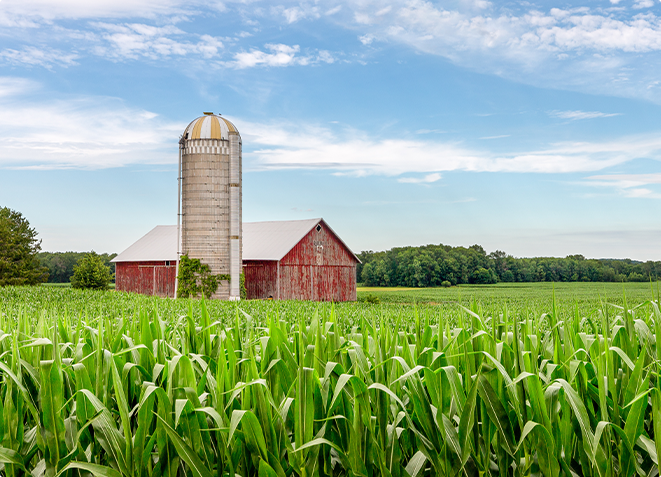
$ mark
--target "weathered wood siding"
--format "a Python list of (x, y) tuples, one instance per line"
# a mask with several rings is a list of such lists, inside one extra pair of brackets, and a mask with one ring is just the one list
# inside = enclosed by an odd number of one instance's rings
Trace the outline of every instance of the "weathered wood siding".
[(322, 301), (356, 301), (356, 259), (322, 220), (319, 227), (313, 228), (279, 263), (279, 282), (280, 292), (277, 298)]
[(154, 261), (148, 262), (120, 262), (116, 263), (115, 289), (119, 291), (133, 292), (148, 295), (154, 295), (166, 297), (174, 297), (174, 288), (176, 277), (176, 262)]
[(247, 299), (266, 299), (270, 297), (277, 299), (277, 261), (244, 261), (244, 265), (243, 269), (244, 273)]

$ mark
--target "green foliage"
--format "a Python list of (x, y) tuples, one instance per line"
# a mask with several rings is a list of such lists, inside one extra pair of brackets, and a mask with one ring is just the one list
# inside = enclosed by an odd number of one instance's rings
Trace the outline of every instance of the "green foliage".
[[(6, 287), (0, 290), (0, 475), (13, 477), (35, 475), (131, 477), (163, 476), (326, 477), (367, 476), (402, 477), (416, 476), (601, 477), (658, 475), (658, 457), (661, 446), (661, 315), (656, 288), (634, 306), (622, 294), (615, 305), (602, 302), (598, 287), (580, 284), (573, 287), (593, 291), (596, 305), (579, 309), (569, 293), (554, 295), (550, 287), (532, 286), (549, 292), (539, 313), (522, 304), (503, 306), (489, 314), (475, 301), (468, 307), (444, 303), (444, 309), (382, 304), (377, 312), (364, 304), (322, 304), (258, 301), (237, 304), (219, 301), (191, 303), (124, 293), (97, 294), (90, 291), (39, 287)], [(643, 286), (626, 284), (638, 293)]]
[(445, 288), (451, 287), (452, 285), (453, 284), (449, 281), (445, 280), (441, 282), (441, 286)]
[(18, 212), (3, 206), (0, 210), (0, 286), (15, 285), (33, 285), (47, 281), (48, 276), (48, 270), (40, 265), (37, 255), (41, 248), (41, 241), (37, 239), (37, 233), (34, 228), (30, 227), (28, 220)]
[(102, 257), (92, 251), (79, 260), (74, 267), (74, 272), (71, 278), (71, 283), (73, 288), (84, 289), (107, 290), (113, 278), (110, 267), (105, 264)]
[[(48, 269), (49, 273), (48, 283), (69, 283), (74, 271), (75, 266), (88, 252), (38, 252), (39, 262)], [(109, 253), (98, 254), (109, 269), (113, 276), (115, 272), (115, 263), (110, 261), (118, 255), (115, 253), (110, 254)]]
[(242, 300), (246, 300), (247, 298), (247, 290), (245, 284), (245, 276), (242, 272), (240, 275), (240, 299)]
[(177, 294), (177, 298), (197, 298), (201, 294), (208, 299), (216, 292), (221, 281), (230, 281), (230, 274), (224, 274), (212, 275), (210, 268), (207, 264), (202, 264), (199, 259), (191, 259), (186, 255), (182, 255), (179, 263)]
[(358, 297), (358, 301), (361, 302), (373, 304), (378, 304), (380, 303), (380, 299), (377, 295), (373, 294), (369, 293), (371, 294), (364, 294)]
[(468, 247), (453, 247), (441, 244), (416, 247), (395, 248), (384, 252), (362, 252), (357, 255), (361, 262), (357, 268), (357, 281), (367, 286), (387, 286), (430, 287), (441, 286), (442, 282), (449, 281), (452, 285), (461, 284), (491, 284), (499, 282), (572, 282), (581, 281), (604, 282), (648, 282), (661, 276), (661, 262), (605, 259), (599, 260), (589, 260), (581, 255), (571, 255), (564, 258), (545, 257), (529, 258), (515, 258), (501, 251), (497, 251), (487, 254), (481, 246), (475, 245)]

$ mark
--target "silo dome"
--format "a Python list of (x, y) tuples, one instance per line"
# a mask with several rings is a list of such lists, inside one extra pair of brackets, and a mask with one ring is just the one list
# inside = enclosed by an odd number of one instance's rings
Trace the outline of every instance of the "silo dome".
[(187, 126), (180, 140), (179, 183), (179, 255), (185, 254), (209, 266), (212, 274), (223, 277), (214, 298), (236, 300), (240, 298), (240, 286), (242, 239), (242, 150), (241, 139), (237, 128), (229, 121), (219, 115), (205, 113)]
[(229, 140), (230, 133), (238, 134), (237, 128), (229, 121), (221, 116), (210, 113), (206, 113), (202, 116), (197, 118), (190, 123), (185, 130), (182, 138), (186, 140), (201, 139)]

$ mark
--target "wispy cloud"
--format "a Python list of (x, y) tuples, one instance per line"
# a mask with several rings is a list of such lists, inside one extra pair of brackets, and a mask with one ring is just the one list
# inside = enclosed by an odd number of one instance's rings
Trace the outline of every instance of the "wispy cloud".
[(649, 174), (616, 174), (596, 175), (588, 177), (586, 184), (595, 187), (607, 187), (616, 189), (622, 195), (626, 197), (637, 198), (642, 198), (661, 199), (661, 193), (644, 186), (661, 184), (661, 173), (651, 173)]
[(490, 136), (480, 137), (479, 139), (483, 140), (487, 140), (505, 138), (510, 137), (510, 135), (496, 135), (494, 136)]
[(40, 88), (40, 85), (35, 81), (23, 78), (9, 77), (0, 77), (0, 100), (4, 97), (13, 97), (32, 92)]
[(32, 66), (40, 66), (49, 69), (55, 66), (61, 66), (66, 67), (75, 65), (78, 57), (77, 53), (66, 53), (56, 49), (47, 48), (25, 47), (19, 50), (9, 49), (0, 51), (0, 62), (3, 62), (16, 65), (17, 64)]
[(437, 129), (421, 129), (414, 132), (417, 134), (442, 134), (447, 132), (448, 131)]
[[(621, 9), (611, 11), (599, 8), (552, 8), (545, 11), (526, 2), (515, 8), (482, 2), (455, 2), (450, 4), (416, 0), (375, 0), (368, 2), (345, 2), (343, 21), (348, 23), (371, 43), (375, 41), (404, 44), (420, 52), (442, 56), (461, 66), (538, 86), (612, 94), (620, 96), (639, 97), (660, 101), (657, 89), (650, 86), (659, 75), (655, 60), (641, 61), (641, 56), (661, 51), (661, 17), (650, 11)], [(651, 0), (638, 0), (635, 7), (647, 7)], [(386, 5), (392, 7), (387, 13), (380, 15)]]
[(439, 181), (442, 177), (440, 173), (432, 173), (420, 178), (411, 177), (399, 178), (398, 182), (402, 183), (423, 184), (427, 184)]
[(368, 45), (372, 44), (375, 39), (374, 35), (366, 34), (358, 37), (359, 41), (364, 45)]
[(266, 51), (255, 49), (248, 52), (241, 52), (234, 55), (234, 61), (227, 63), (228, 65), (238, 69), (250, 68), (259, 66), (278, 67), (297, 65), (308, 65), (322, 63), (333, 63), (335, 59), (330, 52), (323, 50), (318, 51), (316, 54), (306, 55), (300, 55), (301, 50), (299, 45), (271, 44), (265, 44)]
[(198, 42), (182, 41), (175, 38), (187, 36), (185, 32), (172, 25), (160, 27), (144, 24), (126, 24), (94, 23), (95, 28), (101, 31), (100, 35), (101, 43), (93, 49), (97, 55), (115, 59), (133, 59), (141, 57), (146, 57), (152, 59), (164, 58), (174, 56), (199, 55), (208, 59), (217, 56), (223, 48), (223, 44), (220, 39), (209, 35), (200, 35)]
[(139, 17), (150, 18), (160, 15), (182, 14), (186, 12), (191, 13), (203, 5), (215, 9), (222, 9), (222, 2), (217, 1), (205, 2), (201, 0), (190, 0), (190, 2), (181, 0), (97, 0), (93, 1), (83, 0), (59, 0), (55, 3), (51, 0), (3, 0), (1, 10), (4, 15), (13, 19), (31, 18), (35, 19), (40, 18), (51, 20), (62, 18), (70, 19)]
[[(440, 180), (444, 171), (547, 173), (595, 172), (639, 158), (661, 159), (661, 134), (654, 134), (618, 138), (605, 142), (571, 142), (555, 144), (543, 149), (498, 154), (445, 141), (377, 138), (353, 129), (347, 134), (323, 126), (291, 124), (281, 120), (270, 124), (255, 123), (233, 118), (244, 138), (246, 170), (303, 169), (325, 170), (333, 174), (359, 176), (374, 175), (399, 176), (406, 183), (430, 183)], [(60, 168), (106, 168), (140, 163), (155, 164), (176, 162), (176, 141), (185, 125), (164, 120), (154, 113), (130, 106), (115, 98), (82, 96), (72, 96), (55, 101), (47, 98), (47, 94), (34, 95), (35, 84), (19, 78), (0, 78), (0, 127), (3, 132), (3, 140), (0, 144), (0, 166), (7, 167)], [(642, 189), (661, 180), (658, 174), (641, 175), (593, 176), (585, 182), (615, 184), (622, 190)], [(35, 118), (39, 119), (39, 127), (35, 127)], [(644, 195), (644, 191), (629, 193)]]
[(577, 120), (600, 118), (619, 116), (622, 113), (607, 113), (596, 111), (587, 111), (575, 110), (559, 111), (556, 110), (548, 112), (549, 116), (562, 119)]
[(653, 0), (636, 0), (633, 6), (634, 9), (637, 9), (650, 8), (655, 5)]
[(373, 174), (396, 176), (409, 173), (428, 174), (450, 171), (509, 172), (530, 173), (566, 173), (598, 171), (639, 158), (661, 158), (661, 135), (655, 134), (619, 138), (603, 142), (567, 142), (554, 144), (544, 149), (497, 154), (484, 150), (474, 149), (450, 142), (401, 139), (377, 139), (355, 130), (347, 137), (337, 136), (328, 129), (319, 127), (249, 123), (240, 121), (239, 126), (247, 144), (252, 144), (254, 149), (245, 153), (246, 157), (251, 159), (250, 167), (258, 169), (327, 169), (338, 173), (362, 176)]
[[(155, 164), (172, 163), (176, 161), (176, 140), (186, 124), (175, 124), (163, 120), (151, 112), (128, 106), (119, 99), (106, 97), (74, 96), (58, 100), (46, 99), (48, 95), (44, 92), (29, 99), (24, 94), (35, 91), (36, 85), (13, 78), (0, 78), (0, 128), (3, 133), (3, 139), (0, 143), (0, 167), (43, 169), (70, 168), (93, 169), (122, 166), (136, 163)], [(10, 95), (2, 94), (11, 91)]]

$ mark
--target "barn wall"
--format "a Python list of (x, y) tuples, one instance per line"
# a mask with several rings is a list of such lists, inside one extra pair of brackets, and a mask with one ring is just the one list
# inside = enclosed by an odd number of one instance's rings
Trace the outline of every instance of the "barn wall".
[(163, 261), (152, 261), (148, 262), (116, 262), (115, 290), (151, 295), (174, 297), (174, 289), (176, 278), (176, 261), (167, 262)]
[(279, 268), (280, 276), (280, 299), (290, 299), (324, 301), (356, 301), (356, 259), (327, 226), (322, 221), (320, 230), (313, 229), (281, 260)]
[(277, 261), (243, 261), (243, 267), (245, 282), (247, 299), (265, 299), (271, 297), (277, 299)]

